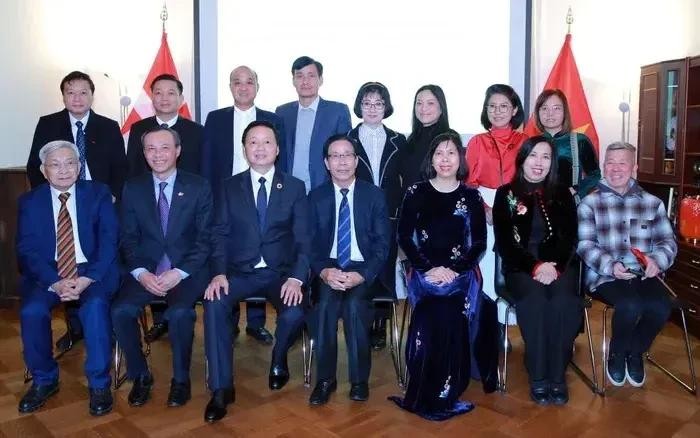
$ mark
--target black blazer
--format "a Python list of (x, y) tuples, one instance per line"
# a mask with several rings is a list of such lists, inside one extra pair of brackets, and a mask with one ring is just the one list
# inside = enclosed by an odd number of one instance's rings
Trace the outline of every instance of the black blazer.
[(298, 179), (276, 170), (273, 177), (266, 215), (266, 223), (262, 233), (260, 229), (249, 169), (222, 181), (215, 203), (216, 210), (213, 229), (213, 247), (211, 259), (212, 275), (224, 274), (251, 273), (262, 256), (268, 267), (278, 272), (283, 276), (293, 277), (306, 284), (309, 272), (309, 252), (310, 242), (308, 205), (304, 183)]
[(358, 154), (359, 162), (356, 172), (357, 178), (374, 184), (373, 175), (378, 172), (380, 176), (380, 182), (379, 186), (383, 189), (386, 199), (389, 214), (392, 219), (397, 219), (403, 196), (403, 191), (399, 165), (398, 154), (399, 150), (406, 146), (406, 139), (404, 135), (391, 130), (384, 126), (386, 134), (386, 139), (379, 169), (372, 169), (369, 160), (367, 153), (359, 138), (359, 125), (347, 133), (350, 137), (356, 140), (361, 147)]
[[(178, 169), (196, 174), (200, 174), (200, 161), (201, 147), (203, 140), (203, 126), (197, 123), (179, 116), (178, 121), (171, 127), (179, 134), (181, 141), (181, 151), (177, 165)], [(143, 146), (141, 142), (141, 138), (144, 132), (158, 125), (155, 115), (134, 123), (131, 127), (127, 149), (127, 158), (129, 166), (129, 178), (139, 175), (146, 172), (150, 173), (150, 169), (145, 159), (143, 152)]]
[[(86, 158), (91, 177), (94, 180), (108, 185), (113, 196), (119, 199), (128, 169), (123, 140), (119, 126), (116, 121), (100, 115), (91, 110), (90, 115), (84, 130), (86, 138)], [(56, 140), (64, 140), (75, 143), (71, 128), (68, 110), (65, 109), (56, 113), (42, 116), (39, 120), (35, 130), (31, 149), (27, 163), (27, 172), (31, 187), (34, 188), (46, 181), (39, 168), (41, 163), (39, 157), (39, 151), (46, 143)]]
[[(364, 258), (364, 266), (356, 270), (364, 277), (367, 284), (373, 283), (377, 276), (384, 268), (389, 251), (391, 236), (386, 204), (382, 190), (370, 183), (356, 179), (353, 197), (352, 223), (354, 227), (358, 247)], [(323, 269), (337, 266), (336, 260), (329, 257), (335, 239), (336, 227), (336, 212), (338, 208), (335, 202), (334, 184), (330, 181), (309, 192), (309, 197), (312, 236), (311, 266), (313, 274), (318, 275)]]
[[(535, 206), (534, 195), (530, 193), (516, 194), (510, 182), (497, 189), (493, 207), (493, 217), (496, 248), (502, 260), (504, 273), (511, 272), (523, 272), (531, 274), (538, 262), (556, 262), (558, 271), (563, 272), (575, 259), (575, 252), (577, 244), (577, 226), (578, 222), (576, 208), (573, 197), (566, 186), (558, 186), (551, 204), (539, 207), (544, 221), (546, 235), (538, 247), (539, 259), (529, 251), (528, 246), (532, 227), (533, 213)], [(524, 214), (519, 214), (516, 206), (511, 207), (508, 198), (511, 192), (517, 204), (521, 203), (525, 208)]]
[(167, 253), (173, 267), (180, 269), (193, 276), (209, 275), (206, 264), (210, 251), (210, 235), (213, 206), (211, 191), (208, 182), (199, 176), (179, 170), (176, 175), (170, 207), (167, 233), (163, 237), (152, 174), (145, 173), (131, 179), (125, 185), (121, 203), (121, 224), (120, 243), (123, 260), (128, 271), (142, 267), (153, 273), (163, 253)]
[[(202, 147), (200, 168), (202, 176), (209, 180), (214, 192), (217, 193), (221, 181), (232, 175), (233, 161), (233, 120), (235, 112), (232, 106), (209, 112), (204, 127), (204, 141)], [(281, 118), (275, 114), (256, 107), (256, 121), (267, 121), (273, 124), (278, 133), (280, 155), (284, 151), (285, 129)]]

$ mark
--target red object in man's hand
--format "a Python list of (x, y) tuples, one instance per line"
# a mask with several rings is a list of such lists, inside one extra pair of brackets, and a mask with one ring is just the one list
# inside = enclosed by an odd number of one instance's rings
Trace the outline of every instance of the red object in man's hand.
[(646, 269), (647, 265), (646, 258), (645, 254), (640, 250), (637, 248), (631, 247), (631, 251), (638, 261), (642, 267), (642, 268)]

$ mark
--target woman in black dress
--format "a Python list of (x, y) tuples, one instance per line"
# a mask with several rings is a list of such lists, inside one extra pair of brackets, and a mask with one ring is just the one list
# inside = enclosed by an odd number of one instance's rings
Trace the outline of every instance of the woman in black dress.
[(389, 397), (399, 406), (430, 420), (444, 420), (470, 411), (474, 407), (471, 403), (457, 400), (469, 384), (471, 367), (469, 321), (475, 314), (481, 287), (478, 262), (486, 248), (486, 224), (482, 200), (477, 190), (467, 187), (463, 182), (467, 175), (464, 150), (458, 133), (450, 130), (434, 137), (424, 163), (425, 181), (409, 185), (403, 204), (398, 227), (398, 240), (411, 265), (408, 284), (408, 298), (413, 308), (406, 348), (406, 358), (410, 378), (405, 397)]

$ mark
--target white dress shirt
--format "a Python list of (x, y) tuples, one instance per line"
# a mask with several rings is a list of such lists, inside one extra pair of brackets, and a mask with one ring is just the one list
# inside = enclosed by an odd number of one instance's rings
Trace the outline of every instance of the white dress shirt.
[(171, 128), (177, 123), (178, 119), (178, 115), (177, 114), (171, 119), (166, 121), (161, 119), (156, 115), (155, 118), (158, 125), (161, 126), (165, 124), (170, 128)]
[[(66, 191), (70, 196), (66, 202), (66, 206), (70, 217), (72, 226), (76, 261), (77, 264), (86, 263), (87, 259), (82, 250), (79, 237), (77, 220), (75, 192), (75, 184)], [(58, 190), (51, 186), (50, 188), (55, 230), (57, 234), (58, 222), (58, 218), (61, 205), (61, 201), (59, 199), (59, 195), (64, 192)], [(55, 260), (58, 261), (58, 248), (56, 245)]]
[(256, 108), (253, 106), (247, 110), (240, 110), (234, 104), (233, 127), (233, 154), (232, 175), (240, 173), (248, 169), (249, 165), (246, 159), (242, 139), (243, 132), (249, 124), (256, 120)]
[[(77, 134), (78, 128), (76, 125), (77, 120), (83, 123), (82, 127), (84, 134), (86, 129), (90, 114), (89, 110), (83, 118), (79, 120), (76, 118), (69, 112), (69, 118), (70, 120), (72, 133), (74, 141), (73, 143), (77, 146)], [(86, 148), (85, 155), (86, 153), (85, 162), (85, 180), (92, 180), (87, 161), (87, 136), (86, 138)]]
[[(355, 182), (354, 180), (348, 188), (349, 191), (347, 195), (348, 205), (350, 211), (351, 237), (351, 261), (359, 262), (363, 262), (364, 260), (363, 256), (357, 244), (357, 241), (355, 229), (355, 221), (353, 205), (354, 205), (354, 192)], [(336, 218), (335, 222), (333, 243), (330, 254), (330, 258), (337, 259), (337, 241), (339, 213), (340, 207), (343, 197), (341, 192), (341, 188), (334, 183), (335, 205)]]

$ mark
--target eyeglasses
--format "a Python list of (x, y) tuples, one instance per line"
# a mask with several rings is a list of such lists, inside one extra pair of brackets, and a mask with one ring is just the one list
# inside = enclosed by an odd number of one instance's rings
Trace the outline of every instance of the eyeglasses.
[(539, 112), (542, 113), (546, 113), (550, 112), (555, 113), (559, 113), (563, 112), (564, 108), (560, 105), (556, 105), (550, 106), (545, 105), (545, 106), (540, 107)]
[(362, 109), (368, 110), (370, 109), (383, 110), (385, 107), (385, 103), (381, 101), (374, 102), (364, 101), (361, 103)]
[(489, 113), (493, 113), (497, 112), (501, 113), (505, 113), (509, 112), (512, 108), (512, 106), (508, 104), (504, 103), (496, 105), (497, 104), (489, 104), (485, 107)]
[(78, 161), (70, 160), (69, 161), (63, 162), (55, 162), (47, 163), (45, 167), (53, 171), (57, 171), (65, 169), (70, 170), (75, 170), (77, 167)]
[(349, 159), (353, 159), (357, 156), (356, 155), (355, 153), (350, 153), (346, 154), (331, 154), (327, 157), (331, 160), (337, 161), (342, 160)]

